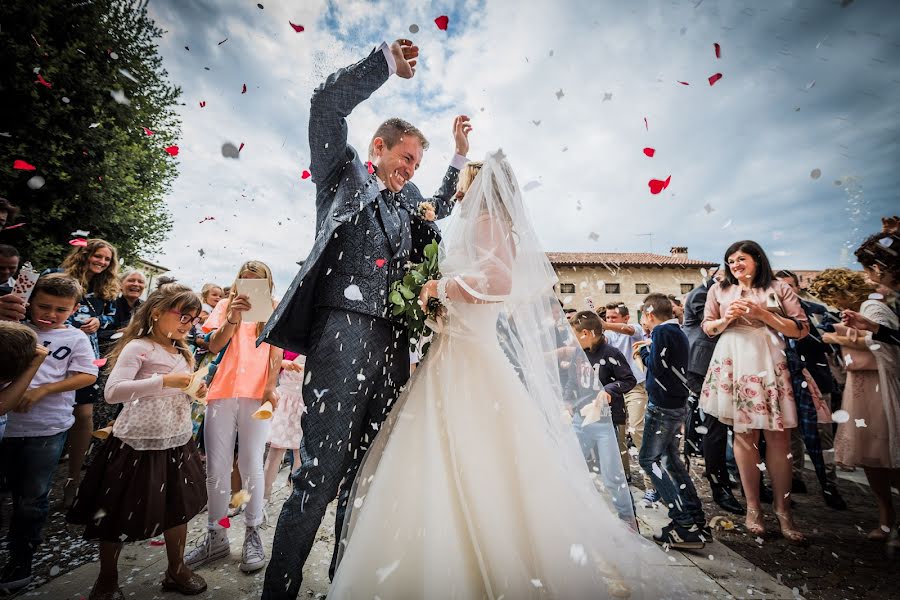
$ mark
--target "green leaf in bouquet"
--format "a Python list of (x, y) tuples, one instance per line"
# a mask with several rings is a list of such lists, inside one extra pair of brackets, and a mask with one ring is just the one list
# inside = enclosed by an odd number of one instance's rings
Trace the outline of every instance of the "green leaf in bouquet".
[(415, 271), (411, 271), (403, 277), (402, 284), (408, 288), (413, 288), (416, 284), (416, 280), (414, 276)]
[(427, 281), (427, 277), (423, 273), (419, 271), (411, 271), (409, 275), (414, 281), (414, 285), (419, 286), (423, 285)]
[(394, 316), (398, 316), (404, 313), (404, 307), (402, 306), (394, 305), (392, 309), (392, 315)]
[(429, 259), (437, 256), (438, 252), (438, 245), (436, 240), (434, 240), (424, 248), (424, 256)]
[(412, 300), (416, 296), (406, 285), (399, 286), (399, 290), (403, 297), (408, 300)]
[(395, 290), (396, 291), (392, 291), (389, 297), (390, 301), (394, 304), (401, 307), (404, 305), (404, 301), (403, 297), (400, 292)]

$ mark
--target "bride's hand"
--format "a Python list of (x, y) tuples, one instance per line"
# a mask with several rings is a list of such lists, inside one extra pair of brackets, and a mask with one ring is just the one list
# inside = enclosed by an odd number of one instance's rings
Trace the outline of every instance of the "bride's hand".
[(415, 67), (419, 53), (419, 48), (413, 44), (412, 40), (402, 39), (397, 39), (390, 47), (391, 52), (396, 63), (397, 75), (403, 78), (409, 79), (413, 77), (415, 72)]
[(437, 298), (437, 292), (438, 280), (429, 280), (422, 286), (419, 296), (419, 302), (423, 312), (428, 313), (428, 303), (431, 298)]

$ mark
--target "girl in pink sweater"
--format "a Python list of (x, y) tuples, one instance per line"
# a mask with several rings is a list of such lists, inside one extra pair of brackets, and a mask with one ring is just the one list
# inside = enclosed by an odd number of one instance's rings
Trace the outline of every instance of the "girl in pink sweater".
[[(185, 566), (183, 559), (188, 521), (202, 510), (207, 501), (204, 469), (192, 438), (191, 399), (185, 392), (192, 380), (193, 358), (184, 341), (185, 336), (199, 319), (201, 302), (189, 287), (169, 283), (158, 288), (137, 311), (111, 355), (111, 368), (104, 399), (111, 404), (123, 403), (123, 408), (105, 445), (85, 476), (67, 518), (72, 523), (86, 525), (84, 539), (100, 541), (100, 571), (89, 600), (114, 600), (123, 597), (118, 581), (117, 562), (123, 543), (151, 538), (163, 533), (169, 564), (162, 583), (163, 589), (188, 594), (201, 593), (207, 588), (205, 581)], [(206, 389), (203, 383), (195, 396), (205, 398)]]

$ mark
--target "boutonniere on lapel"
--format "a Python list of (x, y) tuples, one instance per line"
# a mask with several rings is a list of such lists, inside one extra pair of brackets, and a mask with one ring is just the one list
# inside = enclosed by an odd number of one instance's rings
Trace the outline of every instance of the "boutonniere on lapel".
[(418, 208), (418, 213), (421, 218), (426, 221), (433, 222), (436, 217), (436, 210), (434, 206), (431, 202), (425, 202), (419, 203)]

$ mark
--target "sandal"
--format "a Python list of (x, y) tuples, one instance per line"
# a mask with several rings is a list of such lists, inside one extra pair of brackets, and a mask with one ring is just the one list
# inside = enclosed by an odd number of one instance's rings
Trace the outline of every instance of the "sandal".
[(803, 546), (808, 545), (808, 540), (802, 532), (794, 528), (790, 514), (776, 511), (775, 514), (779, 522), (782, 536), (789, 542), (796, 545)]
[(867, 539), (871, 541), (883, 542), (887, 541), (890, 536), (891, 530), (885, 526), (879, 526), (879, 527), (871, 531), (867, 534)]
[(750, 533), (759, 537), (765, 536), (766, 532), (761, 509), (748, 508), (746, 510), (745, 526)]
[(202, 593), (207, 590), (207, 584), (201, 576), (193, 572), (185, 579), (176, 579), (168, 569), (165, 573), (164, 579), (161, 584), (163, 591), (175, 591), (184, 595), (196, 595)]

